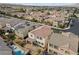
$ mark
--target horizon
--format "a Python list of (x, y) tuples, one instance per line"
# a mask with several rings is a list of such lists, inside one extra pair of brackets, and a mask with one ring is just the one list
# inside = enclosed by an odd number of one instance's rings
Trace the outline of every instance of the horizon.
[(27, 5), (38, 6), (62, 6), (73, 5), (75, 3), (25, 3), (20, 5)]
[(29, 6), (27, 5), (32, 6), (79, 6), (79, 3), (0, 3), (1, 4), (5, 4), (18, 5), (22, 5)]

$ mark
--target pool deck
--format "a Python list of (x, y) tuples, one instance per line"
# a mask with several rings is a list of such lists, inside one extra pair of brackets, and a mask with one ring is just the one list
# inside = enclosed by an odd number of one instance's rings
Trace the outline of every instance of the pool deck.
[(18, 46), (19, 49), (22, 50), (27, 53), (28, 52), (30, 51), (27, 49), (26, 50), (18, 44), (15, 42), (13, 43), (17, 46)]
[[(37, 55), (41, 53), (43, 51), (44, 51), (44, 49), (38, 46), (36, 46), (32, 44), (27, 43), (24, 48), (27, 50), (27, 49), (30, 50), (32, 55)], [(39, 53), (38, 54), (39, 49), (41, 52)]]

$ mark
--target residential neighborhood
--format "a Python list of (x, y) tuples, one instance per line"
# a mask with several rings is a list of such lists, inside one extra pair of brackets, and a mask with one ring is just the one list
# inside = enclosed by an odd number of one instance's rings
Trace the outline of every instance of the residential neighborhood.
[(59, 6), (39, 6), (23, 5), (8, 4), (4, 4), (0, 3), (0, 55), (79, 55), (79, 9), (78, 7)]

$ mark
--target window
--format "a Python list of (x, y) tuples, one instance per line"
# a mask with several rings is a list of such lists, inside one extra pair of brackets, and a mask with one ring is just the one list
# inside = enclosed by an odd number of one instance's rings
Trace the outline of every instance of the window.
[(37, 39), (43, 40), (42, 39), (42, 37), (38, 37), (37, 35)]
[(39, 44), (41, 43), (39, 42), (38, 42)]
[(37, 38), (38, 39), (39, 39), (38, 35)]
[(57, 55), (57, 52), (54, 52), (55, 55)]
[(36, 40), (35, 42), (37, 42)]
[(51, 48), (50, 50), (49, 48), (49, 52), (52, 52)]
[(41, 43), (42, 45), (44, 44), (42, 43)]
[(49, 44), (49, 46), (53, 47), (53, 44)]
[(32, 34), (31, 37), (33, 37)]
[(39, 43), (37, 40), (36, 43)]
[(41, 40), (42, 40), (41, 36), (40, 39)]
[(42, 43), (37, 41), (37, 43), (41, 44), (42, 45), (44, 44)]
[(61, 49), (62, 51), (64, 50), (62, 49)]
[(54, 45), (54, 48), (57, 49), (59, 49), (57, 48), (59, 47)]

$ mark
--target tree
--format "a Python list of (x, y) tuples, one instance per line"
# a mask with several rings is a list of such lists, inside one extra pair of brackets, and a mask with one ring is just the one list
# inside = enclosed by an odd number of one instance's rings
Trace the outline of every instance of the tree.
[(74, 14), (78, 12), (79, 12), (79, 11), (76, 7), (73, 13), (74, 13)]
[(23, 19), (25, 18), (22, 16), (18, 18)]
[(16, 38), (15, 34), (13, 33), (9, 33), (9, 35), (7, 35), (9, 41), (10, 40), (15, 40)]
[(73, 14), (69, 16), (69, 18), (73, 18), (74, 16), (74, 18), (78, 18), (74, 13)]
[(64, 27), (65, 29), (65, 25), (63, 24), (64, 25), (60, 24), (59, 23), (58, 27), (63, 29)]
[(13, 16), (16, 18), (19, 16), (15, 15)]
[(21, 12), (26, 12), (26, 9), (21, 8), (20, 11)]
[(47, 25), (53, 26), (51, 25), (53, 25), (53, 22), (47, 21), (43, 22)]
[(47, 15), (50, 15), (50, 12), (47, 12)]
[(5, 33), (5, 31), (0, 29), (0, 35), (6, 34)]
[(41, 21), (41, 23), (44, 23), (45, 22), (44, 19), (45, 21), (44, 17)]
[(38, 49), (38, 54), (42, 53), (41, 52), (41, 49)]
[(39, 22), (34, 18), (31, 20), (34, 22)]

